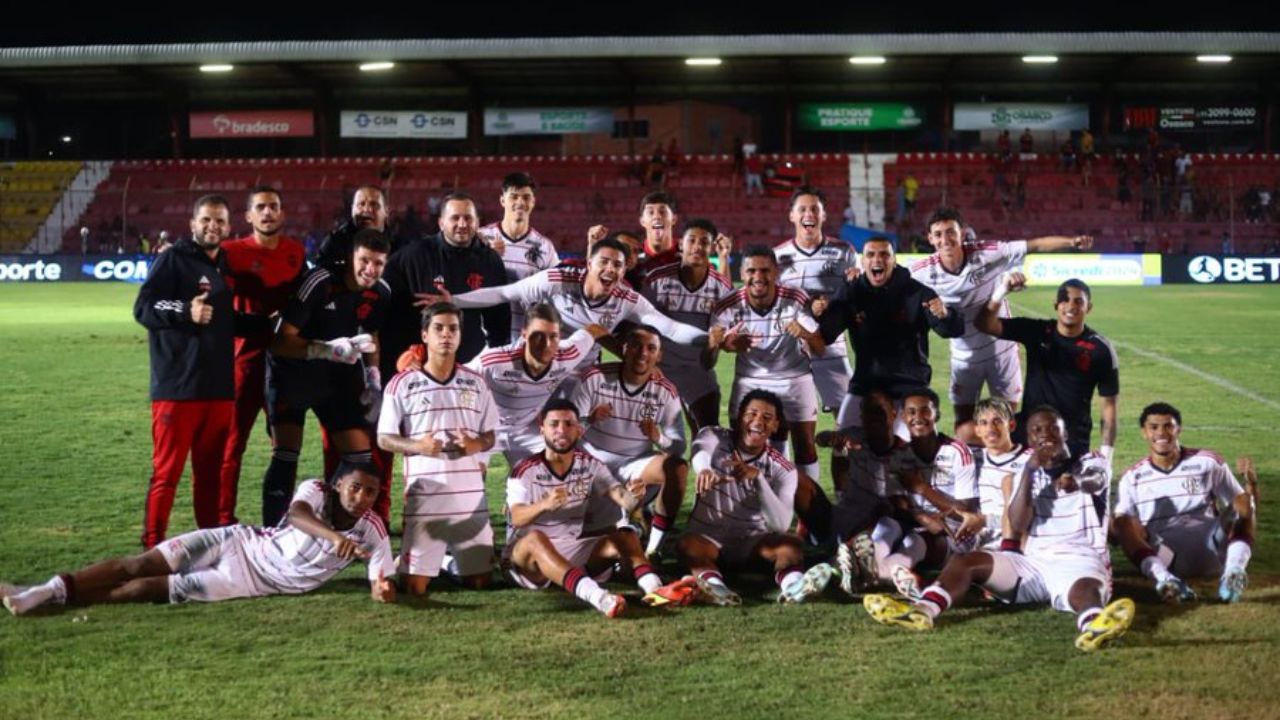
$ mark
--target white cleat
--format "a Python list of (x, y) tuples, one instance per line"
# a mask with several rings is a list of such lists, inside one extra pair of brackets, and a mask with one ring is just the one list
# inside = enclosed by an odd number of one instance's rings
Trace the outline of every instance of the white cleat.
[(830, 565), (826, 563), (821, 563), (809, 569), (799, 578), (784, 586), (778, 597), (779, 602), (791, 604), (798, 604), (822, 593), (829, 583), (836, 570)]
[(922, 596), (919, 577), (910, 569), (903, 565), (895, 565), (891, 573), (892, 582), (899, 593), (910, 601), (915, 602), (920, 600)]

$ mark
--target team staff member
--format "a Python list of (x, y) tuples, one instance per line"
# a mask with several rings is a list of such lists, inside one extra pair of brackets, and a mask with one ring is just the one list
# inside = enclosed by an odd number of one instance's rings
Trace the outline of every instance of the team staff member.
[(165, 539), (171, 507), (189, 452), (192, 456), (193, 501), (198, 528), (204, 529), (218, 526), (219, 476), (233, 412), (234, 384), (234, 319), (231, 287), (225, 277), (226, 265), (220, 246), (230, 232), (228, 201), (219, 195), (206, 195), (195, 201), (191, 222), (192, 238), (179, 240), (168, 251), (158, 256), (139, 292), (134, 308), (135, 319), (148, 329), (151, 371), (150, 394), (152, 402), (153, 470), (147, 495), (142, 540), (143, 547), (150, 549)]
[(322, 240), (315, 259), (316, 264), (339, 272), (351, 255), (354, 235), (361, 230), (370, 228), (385, 233), (388, 219), (388, 195), (381, 187), (374, 185), (363, 185), (357, 188), (352, 198), (350, 216)]
[[(444, 198), (439, 221), (440, 232), (393, 254), (388, 263), (385, 277), (392, 290), (390, 314), (383, 335), (383, 373), (388, 378), (394, 375), (396, 358), (411, 345), (421, 341), (421, 313), (415, 302), (417, 293), (438, 294), (442, 290), (459, 294), (485, 287), (500, 287), (507, 284), (506, 269), (501, 257), (478, 237), (479, 222), (474, 200), (466, 193), (454, 192)], [(459, 363), (466, 364), (486, 347), (498, 347), (510, 343), (511, 307), (505, 303), (481, 310), (475, 309), (464, 312), (462, 319), (462, 338), (456, 354)]]
[(236, 511), (237, 491), (244, 452), (258, 413), (266, 411), (265, 384), (266, 352), (273, 334), (271, 317), (284, 309), (305, 269), (305, 250), (300, 241), (281, 235), (285, 215), (279, 190), (265, 185), (251, 189), (245, 218), (253, 230), (248, 236), (227, 241), (223, 246), (230, 276), (233, 282), (233, 305), (242, 321), (243, 334), (235, 340), (235, 408), (222, 464), (219, 509), (219, 525), (237, 524)]
[(1118, 358), (1109, 340), (1084, 323), (1092, 308), (1090, 287), (1077, 278), (1064, 281), (1058, 288), (1055, 304), (1056, 319), (1000, 318), (999, 311), (1007, 294), (1025, 289), (1026, 279), (1022, 273), (1014, 272), (1005, 275), (975, 320), (975, 325), (981, 332), (1024, 344), (1027, 356), (1027, 376), (1023, 413), (1019, 414), (1014, 439), (1020, 442), (1025, 441), (1026, 409), (1049, 404), (1061, 413), (1066, 424), (1068, 445), (1074, 458), (1089, 450), (1092, 427), (1091, 406), (1095, 388), (1102, 399), (1102, 441), (1099, 453), (1110, 461), (1116, 440), (1118, 407)]

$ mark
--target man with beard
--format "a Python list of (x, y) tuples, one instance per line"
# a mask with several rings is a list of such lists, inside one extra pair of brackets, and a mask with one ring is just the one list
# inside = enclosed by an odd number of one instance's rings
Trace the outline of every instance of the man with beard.
[(147, 495), (142, 544), (148, 550), (164, 540), (176, 491), (188, 454), (192, 456), (192, 490), (197, 526), (202, 529), (218, 526), (220, 468), (234, 409), (234, 343), (235, 323), (231, 288), (226, 278), (225, 257), (220, 247), (230, 232), (228, 201), (219, 195), (207, 195), (196, 200), (190, 224), (193, 238), (180, 240), (157, 258), (140, 290), (134, 306), (134, 318), (148, 330), (151, 367), (150, 395), (152, 402), (153, 470)]
[(352, 251), (352, 240), (356, 232), (363, 229), (372, 229), (385, 233), (388, 217), (387, 194), (381, 187), (373, 185), (362, 185), (357, 188), (353, 196), (349, 218), (323, 239), (315, 257), (316, 264), (333, 269), (338, 269), (346, 263)]
[[(834, 341), (846, 330), (852, 340), (856, 358), (853, 377), (837, 418), (837, 426), (843, 430), (860, 426), (859, 406), (863, 397), (873, 389), (880, 389), (899, 401), (906, 390), (929, 386), (933, 374), (928, 359), (928, 331), (932, 329), (943, 337), (958, 337), (963, 331), (963, 318), (956, 310), (945, 305), (933, 290), (912, 279), (908, 270), (897, 266), (894, 248), (887, 238), (873, 236), (864, 246), (861, 259), (862, 271), (855, 281), (848, 282), (827, 308), (825, 302), (815, 303), (814, 312), (821, 315), (824, 336), (828, 342)], [(897, 433), (906, 438), (905, 428), (898, 427)]]
[(235, 343), (235, 409), (221, 471), (219, 521), (221, 525), (235, 524), (238, 483), (243, 455), (258, 413), (266, 411), (265, 383), (266, 353), (273, 335), (274, 317), (284, 309), (305, 270), (305, 252), (301, 243), (280, 233), (285, 218), (280, 192), (269, 186), (260, 186), (250, 190), (246, 218), (253, 230), (249, 236), (228, 241), (222, 245), (233, 286), (233, 302), (242, 319), (251, 320)]
[[(474, 200), (464, 192), (453, 192), (443, 199), (439, 221), (439, 233), (415, 243), (395, 253), (387, 263), (386, 280), (392, 291), (391, 308), (384, 336), (383, 373), (394, 373), (394, 364), (400, 353), (420, 340), (420, 308), (433, 303), (419, 300), (423, 294), (464, 293), (482, 288), (498, 288), (507, 284), (507, 271), (500, 256), (477, 236), (478, 218)], [(511, 312), (508, 304), (494, 304), (486, 309), (462, 313), (463, 333), (456, 355), (459, 362), (466, 364), (487, 347), (498, 347), (511, 342)]]
[(646, 487), (640, 479), (623, 487), (600, 461), (577, 447), (584, 430), (576, 406), (566, 399), (550, 399), (537, 418), (546, 449), (514, 466), (508, 479), (506, 495), (514, 533), (507, 547), (512, 568), (508, 575), (517, 586), (538, 590), (554, 583), (613, 619), (626, 609), (625, 599), (600, 587), (617, 562), (629, 569), (649, 605), (686, 604), (693, 598), (691, 581), (680, 581), (666, 587), (644, 555), (635, 533), (629, 528), (615, 528), (601, 535), (586, 532), (592, 505), (609, 501), (628, 513), (639, 506)]

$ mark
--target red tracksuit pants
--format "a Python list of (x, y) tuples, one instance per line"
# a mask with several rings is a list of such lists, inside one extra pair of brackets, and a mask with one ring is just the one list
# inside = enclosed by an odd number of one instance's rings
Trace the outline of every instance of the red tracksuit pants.
[(142, 543), (145, 548), (150, 548), (164, 541), (177, 488), (189, 453), (192, 458), (192, 491), (197, 527), (202, 528), (218, 527), (220, 474), (234, 407), (233, 400), (152, 401), (153, 471), (147, 495)]
[(236, 394), (234, 410), (221, 467), (218, 513), (218, 523), (223, 526), (237, 523), (236, 508), (243, 456), (258, 414), (266, 410), (265, 389), (266, 351), (264, 347), (250, 347), (248, 343), (238, 339), (234, 370)]

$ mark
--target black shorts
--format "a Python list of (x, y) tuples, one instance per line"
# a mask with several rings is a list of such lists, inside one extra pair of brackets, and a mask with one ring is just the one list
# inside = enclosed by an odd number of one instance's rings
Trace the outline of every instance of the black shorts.
[(369, 427), (370, 423), (365, 419), (367, 408), (360, 400), (365, 388), (363, 374), (359, 365), (343, 365), (321, 360), (290, 360), (282, 361), (272, 358), (268, 363), (266, 378), (267, 410), (270, 423), (304, 425), (307, 411), (312, 410), (323, 427), (330, 432)]

